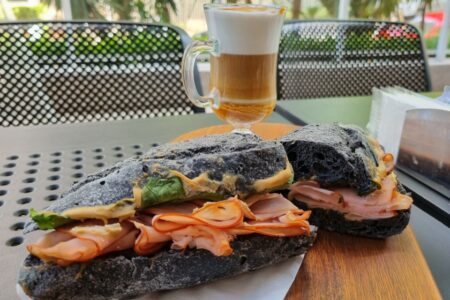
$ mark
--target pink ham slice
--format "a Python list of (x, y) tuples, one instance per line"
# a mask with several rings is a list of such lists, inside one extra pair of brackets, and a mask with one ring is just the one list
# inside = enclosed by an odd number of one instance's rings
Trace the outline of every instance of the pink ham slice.
[(134, 250), (137, 254), (142, 255), (148, 255), (153, 253), (157, 251), (166, 244), (166, 242), (170, 241), (170, 236), (157, 232), (152, 226), (141, 223), (134, 221), (131, 222), (140, 230), (140, 233), (134, 244)]
[[(87, 222), (84, 224), (64, 227), (57, 230), (46, 235), (35, 243), (27, 246), (28, 251), (32, 254), (46, 261), (53, 261), (61, 265), (67, 265), (76, 262), (83, 262), (88, 261), (100, 255), (113, 251), (123, 250), (132, 247), (135, 238), (138, 232), (133, 225), (127, 222), (123, 222), (119, 224), (103, 225), (91, 225), (92, 223)], [(128, 244), (123, 243), (128, 242)]]
[(106, 253), (132, 248), (140, 255), (148, 255), (154, 253), (171, 241), (173, 249), (183, 249), (190, 248), (205, 249), (218, 256), (229, 255), (233, 252), (230, 243), (236, 235), (256, 233), (271, 236), (289, 236), (309, 234), (310, 230), (308, 219), (310, 212), (305, 212), (294, 205), (280, 194), (271, 194), (267, 193), (251, 197), (247, 203), (234, 197), (218, 202), (207, 202), (198, 207), (198, 203), (186, 203), (177, 209), (175, 205), (166, 205), (145, 211), (152, 215), (144, 215), (139, 213), (132, 219), (118, 223), (105, 225), (97, 221), (87, 221), (83, 223), (60, 228), (46, 235), (36, 243), (27, 246), (29, 252), (47, 261), (53, 261), (61, 265), (66, 265), (76, 262), (84, 262)]
[(207, 226), (199, 225), (195, 226), (189, 226), (173, 232), (169, 234), (171, 237), (173, 242), (171, 248), (181, 250), (188, 248), (187, 247), (207, 250), (217, 256), (229, 256), (233, 251), (230, 245), (230, 242), (233, 238), (233, 236), (225, 231)]
[(412, 202), (412, 198), (397, 192), (395, 174), (390, 174), (383, 179), (380, 189), (368, 195), (360, 196), (350, 188), (335, 188), (329, 189), (321, 188), (317, 182), (312, 181), (298, 182), (291, 186), (291, 190), (288, 196), (291, 200), (296, 198), (305, 203), (311, 208), (319, 208), (338, 211), (344, 214), (347, 219), (354, 220), (388, 218), (396, 215), (398, 210), (410, 209)]
[(292, 202), (285, 198), (281, 194), (269, 193), (253, 196), (246, 200), (246, 202), (254, 216), (257, 221), (264, 221), (276, 218), (282, 215), (286, 214), (286, 212), (290, 211), (292, 212), (303, 213), (303, 211), (295, 206)]

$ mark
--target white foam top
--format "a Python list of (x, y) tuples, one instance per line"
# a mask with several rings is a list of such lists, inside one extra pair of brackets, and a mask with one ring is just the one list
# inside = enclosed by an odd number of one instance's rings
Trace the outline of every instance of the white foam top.
[(225, 7), (216, 7), (208, 7), (205, 11), (208, 28), (208, 32), (210, 40), (217, 40), (219, 44), (219, 52), (229, 54), (253, 55), (262, 54), (269, 54), (278, 52), (279, 39), (284, 17), (284, 8), (273, 8), (269, 7), (265, 9), (248, 7), (243, 6), (232, 9)]

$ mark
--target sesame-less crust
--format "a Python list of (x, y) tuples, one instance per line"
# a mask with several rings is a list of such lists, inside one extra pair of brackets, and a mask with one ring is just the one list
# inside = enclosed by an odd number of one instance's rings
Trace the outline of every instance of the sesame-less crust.
[(367, 194), (374, 191), (378, 186), (374, 184), (377, 174), (378, 158), (368, 138), (362, 129), (354, 126), (335, 124), (312, 124), (300, 128), (281, 138), (280, 141), (284, 146), (294, 171), (294, 181), (313, 178), (324, 187), (332, 187), (341, 186), (350, 187), (355, 190), (360, 194)]
[(257, 235), (239, 236), (231, 244), (234, 250), (231, 256), (216, 256), (205, 250), (192, 249), (183, 252), (166, 249), (150, 257), (137, 256), (130, 251), (97, 258), (86, 264), (76, 264), (63, 268), (53, 264), (47, 264), (33, 256), (28, 256), (25, 260), (19, 274), (18, 282), (26, 293), (34, 299), (94, 299), (128, 298), (152, 292), (189, 287), (229, 277), (275, 264), (294, 256), (303, 254), (311, 247), (316, 236), (316, 230), (314, 226), (310, 236), (301, 236), (281, 238)]

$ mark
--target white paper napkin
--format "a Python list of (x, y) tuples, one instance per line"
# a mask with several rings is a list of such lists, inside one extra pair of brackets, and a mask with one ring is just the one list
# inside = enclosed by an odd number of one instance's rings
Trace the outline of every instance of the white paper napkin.
[(393, 88), (373, 89), (373, 94), (370, 118), (367, 128), (372, 135), (377, 138), (380, 144), (384, 146), (386, 152), (393, 154), (395, 160), (397, 159), (406, 112), (411, 109), (424, 108), (440, 109), (449, 110), (449, 106), (440, 102), (400, 87)]
[(191, 300), (256, 300), (273, 300), (284, 299), (296, 276), (303, 260), (304, 254), (290, 259), (282, 263), (227, 279), (225, 279), (191, 288), (177, 290), (150, 294), (139, 298), (139, 300), (170, 300), (174, 299)]

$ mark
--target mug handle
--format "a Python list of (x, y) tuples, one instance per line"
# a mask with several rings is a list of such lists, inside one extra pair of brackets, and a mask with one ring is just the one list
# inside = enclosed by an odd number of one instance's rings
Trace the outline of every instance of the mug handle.
[(204, 96), (200, 95), (195, 84), (194, 73), (195, 66), (196, 62), (196, 58), (203, 53), (213, 53), (215, 48), (215, 41), (195, 41), (190, 43), (186, 49), (183, 56), (181, 69), (182, 77), (182, 81), (187, 95), (189, 99), (194, 105), (199, 107), (204, 108), (211, 106), (215, 98), (210, 95), (206, 95)]

